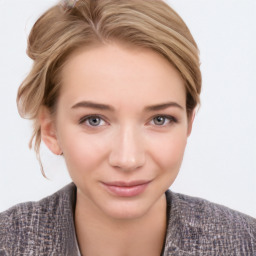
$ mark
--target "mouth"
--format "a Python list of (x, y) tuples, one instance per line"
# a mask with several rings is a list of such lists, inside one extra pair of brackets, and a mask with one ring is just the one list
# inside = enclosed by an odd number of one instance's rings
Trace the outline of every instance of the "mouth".
[(148, 185), (151, 181), (146, 181), (140, 180), (142, 181), (122, 182), (124, 181), (106, 182), (102, 182), (103, 186), (113, 195), (121, 197), (132, 197), (137, 196), (144, 192), (144, 191)]

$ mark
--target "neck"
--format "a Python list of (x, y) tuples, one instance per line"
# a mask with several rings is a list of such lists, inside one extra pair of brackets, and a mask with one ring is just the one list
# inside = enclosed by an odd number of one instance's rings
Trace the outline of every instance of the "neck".
[(137, 256), (141, 255), (154, 256), (160, 256), (165, 237), (166, 229), (166, 199), (164, 194), (142, 217), (134, 219), (116, 219), (105, 215), (100, 211), (93, 207), (90, 207), (89, 202), (87, 202), (78, 193), (75, 214), (75, 223), (77, 236), (80, 249), (82, 255), (90, 256), (91, 255), (97, 256), (106, 255), (117, 256), (121, 255), (130, 256)]

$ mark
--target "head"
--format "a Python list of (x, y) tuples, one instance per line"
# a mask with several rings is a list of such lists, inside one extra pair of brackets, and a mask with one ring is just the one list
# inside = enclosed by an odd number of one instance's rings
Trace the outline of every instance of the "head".
[[(38, 157), (42, 138), (50, 150), (56, 154), (64, 154), (65, 159), (72, 178), (75, 182), (79, 180), (71, 170), (79, 168), (73, 162), (75, 156), (67, 150), (72, 141), (64, 138), (72, 136), (72, 131), (79, 135), (82, 131), (68, 130), (64, 131), (60, 126), (65, 125), (65, 106), (69, 106), (73, 109), (79, 109), (75, 115), (82, 115), (80, 110), (85, 108), (96, 109), (94, 103), (101, 104), (96, 107), (103, 116), (102, 111), (109, 111), (106, 120), (95, 115), (91, 117), (80, 117), (79, 124), (85, 123), (87, 128), (95, 125), (101, 127), (97, 131), (87, 130), (88, 137), (84, 137), (85, 141), (91, 141), (91, 150), (88, 144), (87, 149), (74, 144), (72, 151), (79, 149), (77, 162), (81, 162), (84, 157), (92, 157), (91, 152), (95, 149), (104, 158), (108, 153), (108, 162), (114, 169), (118, 168), (130, 170), (141, 168), (145, 164), (147, 151), (155, 145), (159, 149), (173, 154), (179, 143), (182, 148), (177, 150), (179, 154), (174, 162), (168, 160), (166, 164), (172, 165), (176, 171), (169, 183), (173, 182), (180, 166), (186, 142), (186, 137), (190, 134), (194, 112), (199, 102), (199, 97), (201, 89), (201, 75), (199, 65), (198, 48), (189, 30), (178, 14), (161, 0), (79, 0), (72, 6), (55, 5), (40, 17), (33, 27), (28, 40), (28, 56), (33, 59), (34, 64), (30, 73), (20, 86), (17, 99), (19, 111), (22, 116), (34, 121), (34, 129), (30, 145), (34, 144)], [(174, 122), (175, 117), (168, 118), (164, 116), (159, 116), (155, 119), (149, 120), (153, 112), (143, 112), (143, 109), (166, 103), (175, 103), (171, 106), (177, 113), (180, 106), (183, 111), (180, 115), (183, 123), (177, 127), (175, 135), (168, 138), (163, 130), (156, 132), (162, 139), (158, 140), (155, 131), (144, 131), (138, 130), (139, 124), (161, 125), (162, 123)], [(126, 149), (124, 142), (139, 140), (133, 145), (129, 145), (133, 153)], [(127, 161), (125, 153), (139, 156), (137, 160)], [(180, 140), (175, 145), (176, 137), (180, 135)], [(106, 144), (111, 145), (106, 152)], [(141, 147), (133, 146), (138, 142)], [(166, 144), (158, 144), (161, 140)], [(168, 144), (175, 143), (172, 148)], [(81, 150), (88, 153), (80, 154)], [(148, 135), (151, 141), (146, 140)]]

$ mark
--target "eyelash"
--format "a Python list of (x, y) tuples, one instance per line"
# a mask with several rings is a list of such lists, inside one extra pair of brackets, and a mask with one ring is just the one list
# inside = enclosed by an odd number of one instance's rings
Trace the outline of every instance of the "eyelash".
[[(165, 121), (164, 124), (160, 125), (154, 124), (156, 126), (160, 126), (158, 127), (174, 124), (172, 123), (177, 123), (178, 121), (175, 117), (168, 115), (155, 115), (155, 116), (151, 118), (150, 122), (154, 121), (154, 119), (159, 118), (164, 118)], [(98, 115), (88, 115), (83, 117), (79, 120), (79, 124), (83, 124), (89, 120), (91, 118), (100, 119), (100, 121), (107, 123), (102, 116)], [(92, 127), (98, 127), (102, 125), (93, 125), (87, 124), (87, 126)], [(166, 120), (167, 122), (169, 119), (169, 121), (166, 125)]]

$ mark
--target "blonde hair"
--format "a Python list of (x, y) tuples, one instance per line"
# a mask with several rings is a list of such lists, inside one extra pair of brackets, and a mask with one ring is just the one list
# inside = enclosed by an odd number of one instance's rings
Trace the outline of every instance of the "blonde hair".
[(92, 45), (96, 43), (107, 43), (115, 40), (131, 44), (136, 46), (149, 48), (164, 56), (179, 72), (183, 78), (187, 93), (186, 104), (187, 112), (189, 116), (193, 110), (200, 102), (201, 80), (199, 53), (197, 46), (189, 30), (184, 22), (181, 18), (174, 10), (161, 0), (81, 0), (77, 1), (73, 1), (73, 6), (69, 5), (63, 6), (63, 1), (58, 5), (52, 7), (41, 16), (34, 25), (29, 35), (28, 42), (27, 54), (34, 62), (32, 69), (19, 88), (17, 98), (18, 109), (21, 116), (32, 120), (34, 125), (32, 137), (29, 144), (30, 149), (33, 145), (41, 166), (42, 173), (45, 176), (40, 159), (40, 152), (41, 135), (40, 124), (38, 120), (38, 116), (41, 106), (46, 106), (54, 115), (60, 89), (60, 72), (65, 62), (73, 51), (81, 47)]

